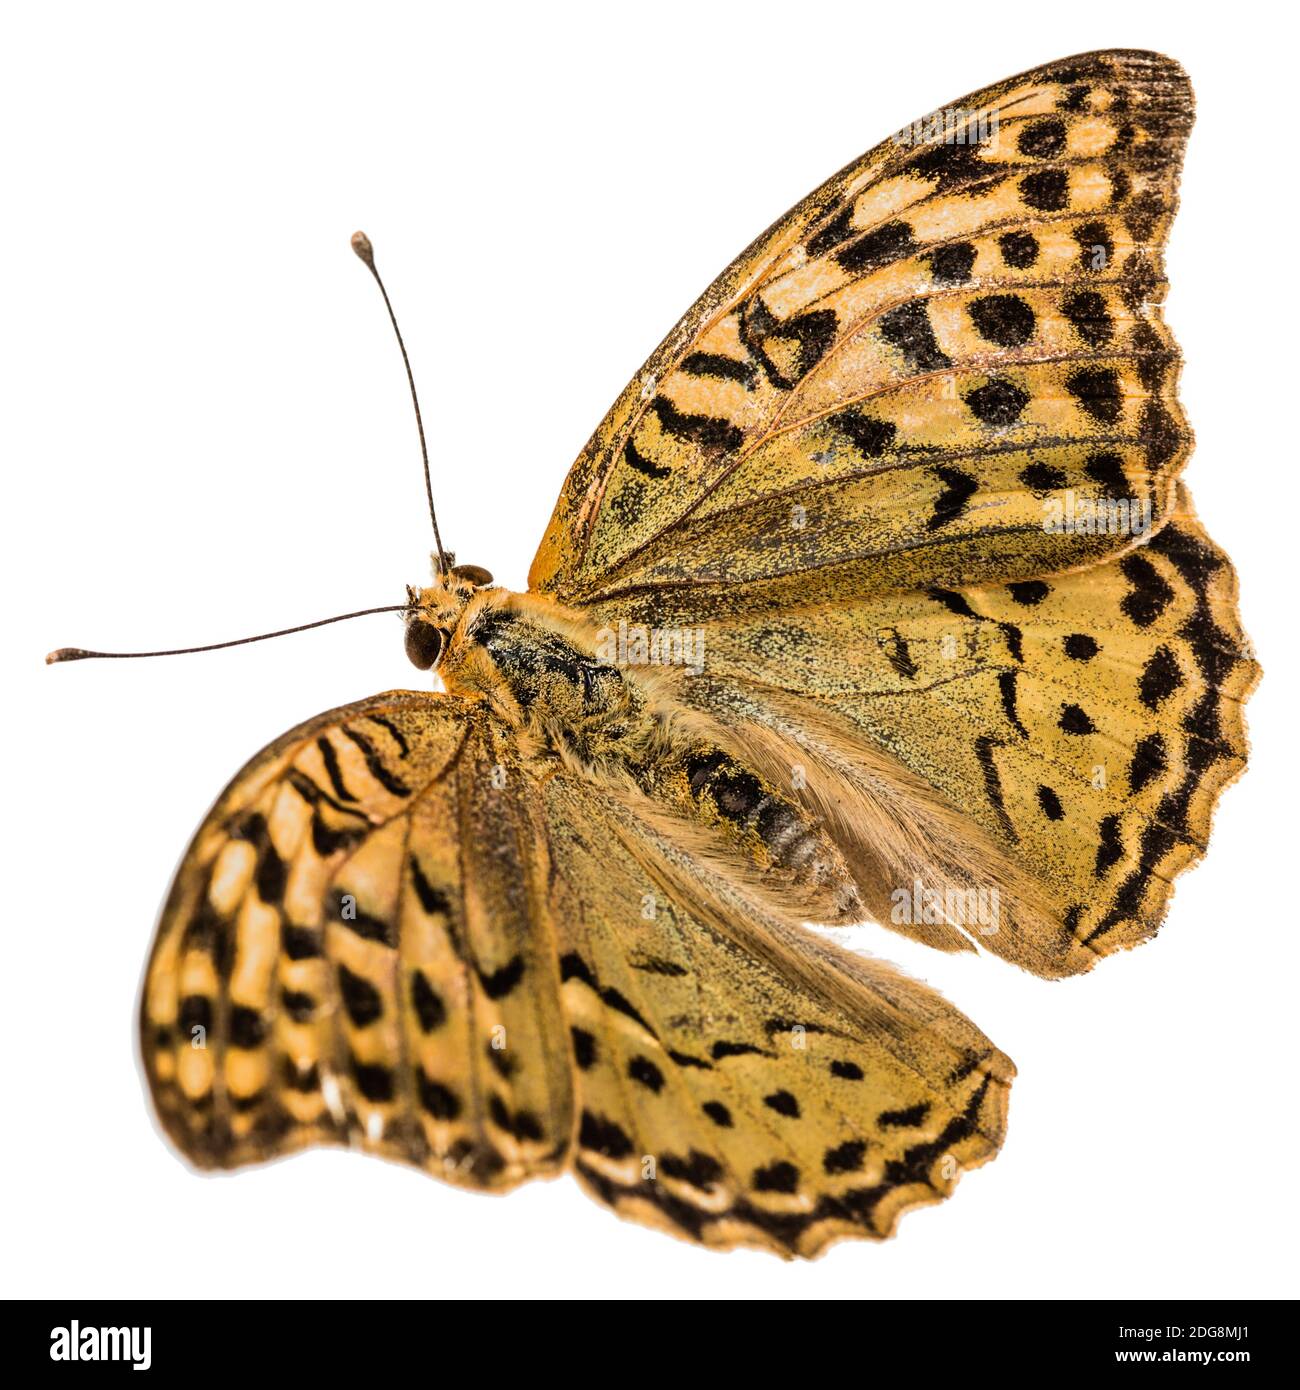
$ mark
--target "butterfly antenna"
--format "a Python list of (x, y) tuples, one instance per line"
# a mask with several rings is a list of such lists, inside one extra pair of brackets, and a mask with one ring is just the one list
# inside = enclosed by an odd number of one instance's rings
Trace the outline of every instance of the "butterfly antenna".
[(410, 603), (370, 608), (327, 618), (284, 629), (248, 637), (188, 648), (138, 652), (102, 652), (69, 647), (50, 652), (45, 659), (46, 665), (88, 659), (127, 659), (199, 653), (258, 642), (372, 614), (411, 611)]
[(352, 249), (369, 269), (379, 288), (389, 315), (402, 355), (416, 417), (422, 456), (427, 498), (441, 574), (449, 573), (450, 566), (441, 541), (433, 499), (428, 453), (417, 391), (408, 354), (389, 296), (375, 263), (372, 243), (364, 232), (358, 231), (351, 238)]

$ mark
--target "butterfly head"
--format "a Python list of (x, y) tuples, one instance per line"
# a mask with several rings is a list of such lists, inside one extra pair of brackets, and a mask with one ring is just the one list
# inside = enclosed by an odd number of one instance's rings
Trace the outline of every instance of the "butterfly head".
[(445, 652), (469, 602), (479, 590), (494, 583), (492, 575), (480, 566), (450, 564), (448, 569), (436, 572), (434, 584), (422, 590), (407, 585), (409, 608), (406, 619), (405, 650), (412, 664), (419, 670), (429, 670), (435, 667)]

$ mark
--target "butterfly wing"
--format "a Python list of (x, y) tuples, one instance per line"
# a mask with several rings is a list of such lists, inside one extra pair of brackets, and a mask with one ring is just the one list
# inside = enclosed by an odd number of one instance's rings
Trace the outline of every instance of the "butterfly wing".
[[(1203, 532), (1176, 480), (1191, 442), (1175, 393), (1178, 351), (1161, 319), (1162, 257), (1193, 107), (1189, 84), (1175, 62), (1152, 53), (1101, 52), (1055, 62), (962, 100), (956, 130), (974, 142), (934, 140), (929, 126), (882, 145), (830, 180), (748, 249), (683, 319), (603, 422), (571, 473), (530, 575), (533, 585), (583, 609), (599, 623), (702, 628), (705, 674), (682, 683), (683, 697), (736, 726), (750, 750), (763, 750), (772, 777), (821, 759), (823, 809), (876, 916), (908, 934), (961, 949), (972, 933), (890, 912), (896, 892), (926, 883), (941, 894), (1000, 893), (1000, 922), (979, 943), (1041, 975), (1071, 974), (1154, 933), (1177, 875), (1203, 851), (1217, 794), (1245, 763), (1243, 703), (1259, 675), (1240, 626), (1232, 565)], [(1054, 525), (1079, 498), (1115, 507), (1100, 525)]]
[(888, 1237), (902, 1212), (949, 1196), (961, 1172), (993, 1158), (1002, 1142), (1013, 1065), (966, 1019), (935, 993), (880, 962), (850, 954), (765, 910), (733, 873), (713, 870), (709, 856), (686, 848), (683, 827), (657, 819), (654, 808), (557, 775), (541, 789), (556, 877), (563, 1002), (572, 1027), (578, 1124), (574, 1165), (580, 1182), (620, 1214), (717, 1248), (748, 1244), (786, 1255), (813, 1256), (840, 1237)]
[[(1259, 677), (1237, 614), (1236, 578), (1230, 563), (1202, 529), (1184, 494), (1166, 525), (1136, 549), (1099, 565), (1035, 580), (810, 603), (789, 612), (723, 615), (707, 623), (706, 674), (681, 686), (683, 696), (732, 726), (737, 741), (773, 779), (801, 766), (814, 801), (845, 853), (874, 917), (908, 935), (937, 945), (934, 922), (894, 911), (896, 891), (920, 883), (942, 893), (996, 893), (994, 921), (967, 916), (946, 944), (956, 950), (970, 940), (1042, 976), (1085, 972), (1101, 957), (1153, 936), (1166, 910), (1175, 876), (1204, 854), (1217, 796), (1246, 766), (1244, 703)], [(609, 621), (628, 606), (612, 603), (595, 609)]]
[(457, 1184), (496, 1189), (560, 1170), (566, 1161), (571, 1127), (570, 1074), (548, 907), (520, 780), (507, 745), (479, 707), (444, 696), (396, 691), (320, 716), (273, 743), (236, 777), (202, 825), (184, 859), (162, 914), (142, 1000), (142, 1048), (158, 1113), (177, 1146), (200, 1167), (232, 1167), (319, 1143), (347, 1144), (420, 1166)]
[(649, 802), (625, 800), (563, 772), (536, 778), (483, 704), (396, 691), (319, 717), (276, 741), (237, 776), (194, 837), (164, 910), (142, 998), (142, 1048), (156, 1107), (171, 1138), (200, 1167), (234, 1167), (321, 1143), (351, 1145), (473, 1188), (500, 1189), (574, 1165), (585, 1184), (619, 1211), (713, 1245), (751, 1244), (808, 1255), (839, 1235), (887, 1236), (904, 1208), (948, 1195), (961, 1169), (989, 1159), (1001, 1144), (1011, 1063), (934, 992), (789, 927), (683, 844), (683, 827), (659, 822)]
[(1046, 532), (1044, 497), (1103, 489), (1148, 500), (1160, 519), (1191, 443), (1175, 394), (1178, 352), (1161, 319), (1162, 254), (1193, 109), (1190, 85), (1177, 64), (1157, 54), (1120, 51), (1078, 55), (997, 84), (948, 107), (942, 131), (926, 125), (883, 143), (815, 191), (746, 250), (681, 320), (613, 407), (572, 469), (530, 573), (530, 585), (576, 605), (627, 592), (693, 590), (702, 606), (775, 606), (804, 599), (810, 570), (824, 595), (1015, 579), (1086, 563), (1128, 543), (1125, 537)]

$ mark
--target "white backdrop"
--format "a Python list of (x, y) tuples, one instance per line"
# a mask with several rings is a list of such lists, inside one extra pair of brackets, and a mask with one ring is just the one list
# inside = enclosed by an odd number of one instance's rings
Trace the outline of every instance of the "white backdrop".
[[(4, 21), (4, 406), (7, 737), (4, 744), (3, 1172), (6, 1293), (61, 1295), (996, 1297), (1294, 1295), (1296, 910), (1290, 893), (1295, 815), (1294, 426), (1294, 209), (1282, 205), (1294, 159), (1290, 18), (1280, 6), (1203, 7), (1095, 0), (1087, 5), (658, 4), (636, 5), (45, 5)], [(615, 1219), (565, 1179), (490, 1200), (354, 1154), (324, 1151), (225, 1178), (193, 1175), (156, 1132), (136, 1066), (133, 1032), (140, 971), (168, 878), (199, 816), (245, 757), (304, 716), (374, 692), (424, 682), (404, 659), (398, 618), (379, 617), (225, 654), (44, 669), (40, 656), (59, 644), (130, 648), (204, 643), (403, 598), (403, 583), (425, 581), (429, 540), (405, 381), (376, 290), (347, 247), (358, 225), (373, 237), (422, 383), (444, 537), (460, 556), (519, 588), (568, 465), (618, 391), (681, 311), (745, 243), (829, 173), (912, 118), (1034, 63), (1099, 46), (1156, 47), (1181, 59), (1200, 101), (1170, 253), (1169, 318), (1187, 354), (1182, 393), (1199, 440), (1187, 477), (1211, 532), (1239, 563), (1246, 620), (1268, 674), (1251, 708), (1253, 770), (1223, 798), (1210, 859), (1182, 882), (1161, 939), (1074, 981), (1050, 986), (991, 959), (949, 959), (872, 928), (860, 940), (941, 989), (1019, 1063), (1006, 1150), (944, 1205), (911, 1214), (888, 1245), (843, 1244), (810, 1266), (752, 1253), (712, 1255)]]

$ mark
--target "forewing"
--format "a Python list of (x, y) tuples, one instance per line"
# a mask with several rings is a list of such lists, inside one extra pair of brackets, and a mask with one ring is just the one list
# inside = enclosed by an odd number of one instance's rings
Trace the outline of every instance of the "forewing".
[(557, 776), (542, 789), (556, 880), (563, 1000), (572, 1031), (578, 1123), (574, 1163), (582, 1183), (618, 1213), (713, 1247), (752, 1246), (809, 1257), (843, 1236), (882, 1238), (892, 1233), (901, 1211), (949, 1196), (961, 1171), (991, 1159), (1002, 1142), (1012, 1064), (973, 1025), (933, 992), (878, 962), (844, 953), (817, 936), (775, 919), (731, 874), (714, 872), (707, 854), (685, 848), (682, 829), (655, 820), (654, 809)]
[(758, 239), (700, 298), (625, 390), (572, 469), (530, 574), (531, 585), (576, 605), (627, 592), (692, 590), (699, 612), (796, 601), (811, 570), (826, 596), (1018, 578), (1088, 562), (1131, 543), (1131, 538), (1044, 529), (1044, 503), (1072, 492), (1142, 498), (1161, 520), (1191, 441), (1175, 396), (1178, 353), (1159, 315), (1164, 291), (1162, 256), (1193, 106), (1190, 87), (1178, 64), (1157, 54), (1115, 50), (1059, 60), (955, 102), (942, 129), (924, 126), (885, 142), (828, 181)]
[(477, 706), (442, 695), (393, 692), (320, 716), (276, 741), (233, 779), (188, 849), (162, 915), (142, 1000), (142, 1052), (158, 1112), (172, 1140), (200, 1167), (228, 1167), (269, 1158), (316, 1143), (345, 1144), (410, 1163), (469, 1187), (501, 1188), (564, 1166), (571, 1130), (570, 1076), (544, 876), (510, 743)]

